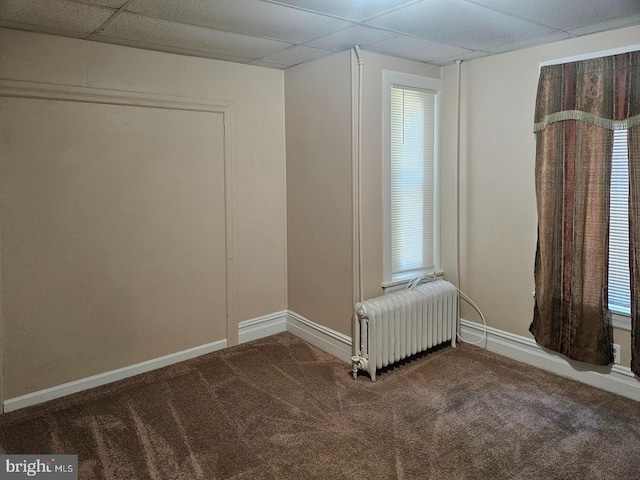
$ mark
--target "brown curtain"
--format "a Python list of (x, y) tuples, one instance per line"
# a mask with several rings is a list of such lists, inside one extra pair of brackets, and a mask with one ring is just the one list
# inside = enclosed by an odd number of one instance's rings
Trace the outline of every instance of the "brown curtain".
[(640, 377), (640, 51), (629, 53), (626, 62), (626, 78), (620, 81), (629, 87), (625, 88), (627, 95), (619, 101), (628, 106), (626, 113), (628, 120), (628, 142), (630, 193), (629, 217), (631, 297), (631, 332), (632, 352), (631, 371)]
[[(637, 57), (633, 53), (545, 67), (541, 69), (535, 116), (536, 144), (536, 187), (538, 218), (538, 241), (535, 265), (536, 295), (533, 320), (530, 329), (539, 344), (576, 360), (605, 365), (612, 362), (612, 332), (608, 303), (607, 283), (608, 275), (609, 195), (614, 128), (619, 128), (629, 116), (629, 88), (630, 66)], [(637, 198), (640, 202), (640, 185)]]

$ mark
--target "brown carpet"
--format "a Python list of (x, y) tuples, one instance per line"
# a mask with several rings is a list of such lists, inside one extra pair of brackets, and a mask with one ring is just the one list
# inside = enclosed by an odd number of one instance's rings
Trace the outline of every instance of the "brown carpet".
[(382, 373), (375, 384), (362, 374), (357, 382), (352, 380), (348, 366), (291, 335), (283, 333), (99, 388), (2, 416), (0, 420), (0, 453), (63, 453), (79, 455), (79, 478), (119, 480), (156, 479), (535, 479), (640, 479), (640, 407), (639, 403), (506, 359), (474, 347), (444, 348), (421, 356)]

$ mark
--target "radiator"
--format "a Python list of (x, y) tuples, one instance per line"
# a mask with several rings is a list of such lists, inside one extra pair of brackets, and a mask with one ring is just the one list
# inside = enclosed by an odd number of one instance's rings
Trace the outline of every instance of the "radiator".
[(449, 341), (455, 348), (458, 295), (455, 285), (443, 280), (437, 280), (420, 286), (412, 290), (404, 290), (356, 303), (354, 309), (353, 376), (356, 380), (359, 369), (368, 372), (372, 381), (376, 380), (376, 371), (410, 356)]

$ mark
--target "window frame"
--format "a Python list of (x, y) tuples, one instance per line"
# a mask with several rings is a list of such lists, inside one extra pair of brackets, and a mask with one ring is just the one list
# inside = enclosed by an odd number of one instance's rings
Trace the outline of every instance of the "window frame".
[(436, 123), (434, 127), (435, 131), (434, 174), (434, 223), (433, 234), (434, 256), (434, 270), (423, 269), (413, 273), (432, 273), (441, 274), (440, 261), (440, 199), (439, 176), (440, 149), (442, 124), (441, 118), (442, 112), (441, 106), (443, 83), (440, 79), (390, 70), (383, 70), (382, 74), (383, 100), (382, 162), (383, 210), (383, 278), (382, 287), (386, 289), (406, 282), (414, 275), (398, 276), (394, 278), (392, 272), (391, 225), (391, 90), (393, 86), (417, 90), (425, 90), (435, 94), (435, 113)]

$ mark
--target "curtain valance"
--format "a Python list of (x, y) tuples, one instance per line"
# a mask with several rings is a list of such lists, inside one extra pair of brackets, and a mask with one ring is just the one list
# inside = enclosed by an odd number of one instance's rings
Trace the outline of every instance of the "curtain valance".
[(640, 91), (640, 51), (556, 65), (541, 67), (534, 123), (534, 132), (542, 131), (549, 125), (560, 121), (573, 120), (580, 121), (611, 130), (632, 128), (640, 126), (640, 106), (634, 93)]

